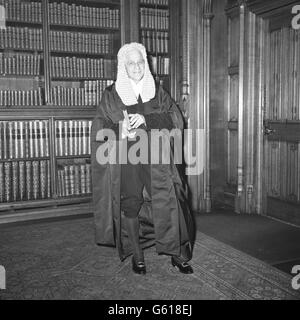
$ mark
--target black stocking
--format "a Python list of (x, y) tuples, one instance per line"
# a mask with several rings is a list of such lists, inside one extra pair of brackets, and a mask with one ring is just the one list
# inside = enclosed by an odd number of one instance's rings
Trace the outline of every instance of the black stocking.
[(128, 235), (129, 240), (132, 246), (133, 251), (133, 255), (136, 262), (144, 262), (143, 252), (140, 245), (139, 232), (139, 222), (138, 217), (134, 218), (130, 218), (126, 217), (125, 220), (125, 224)]

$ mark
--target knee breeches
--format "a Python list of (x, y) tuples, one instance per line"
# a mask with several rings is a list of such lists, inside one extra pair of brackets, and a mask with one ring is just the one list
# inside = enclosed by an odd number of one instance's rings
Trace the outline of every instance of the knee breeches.
[(151, 196), (151, 176), (150, 165), (144, 164), (136, 164), (134, 165), (129, 163), (121, 165), (121, 209), (126, 217), (131, 218), (137, 217), (142, 205), (144, 201), (143, 194), (143, 188), (145, 187), (149, 195)]

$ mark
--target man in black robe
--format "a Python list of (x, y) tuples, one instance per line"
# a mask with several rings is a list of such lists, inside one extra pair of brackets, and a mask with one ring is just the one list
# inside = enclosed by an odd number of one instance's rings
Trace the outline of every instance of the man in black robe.
[[(155, 244), (157, 253), (171, 255), (171, 263), (183, 273), (194, 273), (192, 268), (187, 262), (192, 258), (192, 248), (194, 236), (194, 228), (193, 219), (187, 203), (185, 186), (173, 161), (166, 163), (151, 163), (153, 152), (158, 154), (164, 151), (159, 143), (153, 146), (152, 135), (153, 130), (183, 130), (183, 121), (181, 113), (169, 95), (160, 85), (156, 86), (148, 65), (145, 47), (140, 44), (133, 43), (122, 46), (118, 54), (118, 73), (116, 82), (105, 90), (102, 99), (92, 126), (92, 170), (93, 192), (96, 232), (96, 243), (102, 245), (115, 245), (122, 260), (132, 253), (132, 265), (133, 271), (139, 274), (146, 274), (146, 268), (144, 258), (143, 249)], [(143, 143), (135, 155), (134, 162), (130, 156), (130, 149), (138, 142)]]

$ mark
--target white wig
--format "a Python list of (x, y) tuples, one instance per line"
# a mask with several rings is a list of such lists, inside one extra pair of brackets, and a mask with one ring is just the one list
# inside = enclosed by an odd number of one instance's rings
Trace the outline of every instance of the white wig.
[(133, 42), (133, 43), (123, 45), (120, 49), (118, 53), (118, 65), (116, 85), (116, 90), (122, 101), (126, 106), (137, 104), (137, 99), (135, 95), (128, 76), (125, 65), (127, 56), (128, 53), (134, 49), (140, 52), (145, 62), (145, 71), (143, 79), (143, 86), (141, 94), (141, 98), (144, 103), (154, 98), (155, 94), (155, 82), (153, 77), (150, 71), (147, 59), (146, 49), (142, 44)]

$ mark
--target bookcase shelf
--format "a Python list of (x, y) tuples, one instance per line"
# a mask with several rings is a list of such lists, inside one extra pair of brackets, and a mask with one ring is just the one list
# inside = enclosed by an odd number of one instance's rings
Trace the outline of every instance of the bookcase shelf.
[(73, 82), (84, 81), (91, 81), (102, 80), (106, 81), (113, 80), (110, 78), (105, 78), (101, 77), (99, 80), (99, 77), (84, 77), (80, 78), (62, 77), (51, 77), (51, 80), (54, 81), (69, 81)]
[(169, 57), (169, 54), (167, 53), (160, 53), (152, 51), (147, 50), (147, 53), (151, 56), (156, 56), (165, 57)]
[[(120, 1), (118, 0), (64, 0), (63, 2), (70, 4), (76, 3), (76, 5), (86, 6), (101, 7), (106, 7), (115, 8), (120, 6)], [(56, 0), (51, 0), (50, 3), (55, 1)]]
[(22, 201), (11, 203), (2, 203), (0, 207), (0, 216), (8, 211), (21, 210), (25, 209), (29, 209), (37, 207), (39, 208), (44, 207), (50, 207), (48, 206), (55, 207), (62, 206), (66, 205), (79, 203), (90, 202), (91, 200), (91, 195), (86, 195), (84, 196), (79, 196), (75, 198), (73, 197), (67, 197), (52, 199), (38, 200), (26, 201)]
[(0, 47), (0, 52), (7, 51), (17, 52), (21, 52), (38, 53), (43, 53), (43, 50), (41, 49), (34, 49), (22, 48), (6, 47)]
[(168, 32), (169, 29), (167, 28), (163, 28), (147, 27), (141, 27), (140, 30), (143, 31), (143, 30), (145, 31), (149, 31), (164, 32)]
[(12, 78), (16, 79), (29, 78), (34, 78), (39, 81), (43, 81), (44, 80), (44, 76), (32, 75), (15, 74), (1, 74), (0, 72), (0, 77), (3, 78)]
[(38, 28), (42, 28), (42, 22), (33, 22), (29, 21), (13, 20), (6, 20), (6, 26), (14, 26), (23, 27)]
[[(77, 32), (100, 33), (98, 32), (105, 33), (117, 33), (119, 32), (119, 28), (100, 27), (86, 26), (80, 25), (60, 24), (55, 24), (51, 23), (50, 26), (51, 30), (59, 30), (62, 28), (64, 28), (64, 30), (79, 31)], [(84, 31), (83, 29), (84, 27)]]
[(99, 53), (99, 54), (84, 52), (79, 52), (63, 51), (51, 50), (51, 56), (60, 56), (65, 57), (66, 55), (71, 56), (77, 57), (81, 57), (98, 58), (111, 58), (116, 59), (116, 54), (110, 53), (112, 54)]
[(69, 156), (56, 156), (57, 160), (73, 159), (89, 159), (90, 157), (90, 155), (75, 155), (77, 156), (73, 155), (73, 156), (71, 155)]
[(160, 9), (169, 9), (169, 0), (161, 1), (158, 0), (146, 1), (141, 0), (140, 2), (141, 6), (145, 8)]
[[(90, 148), (90, 129), (103, 89), (115, 79), (117, 52), (121, 45), (120, 0), (66, 0), (62, 1), (46, 0), (14, 0), (10, 1), (0, 0), (0, 5), (5, 5), (7, 16), (6, 29), (0, 30), (0, 181), (0, 223), (10, 222), (30, 219), (91, 212), (91, 171)], [(19, 152), (18, 146), (28, 134), (24, 127), (24, 123), (36, 123), (44, 122), (47, 128), (46, 135), (37, 127), (31, 136), (37, 145), (47, 144), (47, 156), (35, 150), (33, 156), (24, 155), (25, 145)], [(12, 160), (7, 150), (13, 146), (13, 140), (17, 143), (13, 148), (16, 156)], [(13, 129), (7, 129), (6, 125), (1, 126), (1, 122), (14, 123)], [(38, 91), (38, 99), (32, 103), (27, 98), (36, 95)], [(62, 20), (58, 20), (54, 14), (57, 7)], [(62, 123), (61, 130), (56, 128), (58, 123)]]
[(32, 157), (11, 159), (0, 159), (1, 164), (2, 163), (7, 162), (13, 162), (28, 161), (37, 160), (35, 161), (48, 160), (50, 159), (49, 155), (48, 157)]
[(77, 202), (75, 198), (65, 203), (63, 202), (51, 203), (46, 206), (42, 203), (38, 204), (34, 207), (30, 208), (26, 208), (22, 207), (18, 210), (19, 209), (13, 209), (0, 212), (0, 219), (1, 223), (12, 223), (28, 221), (33, 220), (40, 220), (58, 218), (77, 215), (81, 217), (84, 216), (90, 216), (93, 210), (91, 202), (91, 197), (86, 201), (80, 198)]
[(157, 9), (162, 9), (164, 10), (169, 8), (169, 6), (167, 5), (161, 5), (149, 4), (141, 3), (141, 4), (144, 8)]
[(165, 88), (170, 92), (170, 63), (171, 58), (170, 53), (170, 5), (169, 0), (161, 1), (163, 0), (140, 0), (140, 6), (139, 10), (140, 14), (139, 21), (140, 19), (140, 40), (145, 46), (148, 53), (151, 70), (156, 79), (156, 81), (162, 83)]
[(44, 105), (45, 106), (31, 107), (25, 107), (19, 108), (15, 107), (7, 108), (0, 108), (1, 119), (4, 120), (15, 118), (22, 114), (22, 119), (47, 119), (51, 117), (55, 117), (59, 115), (60, 118), (80, 118), (90, 116), (95, 113), (96, 107), (87, 106), (83, 107), (63, 107), (52, 105), (48, 106)]

